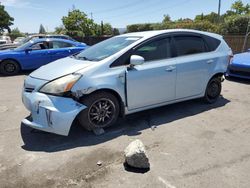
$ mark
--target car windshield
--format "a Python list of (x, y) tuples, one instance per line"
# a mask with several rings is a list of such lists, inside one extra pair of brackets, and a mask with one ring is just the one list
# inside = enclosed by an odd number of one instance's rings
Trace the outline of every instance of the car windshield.
[(27, 37), (23, 39), (20, 41), (20, 44), (24, 44), (28, 42), (28, 40), (29, 42), (31, 38), (29, 37)]
[(74, 57), (77, 59), (79, 59), (93, 61), (100, 61), (118, 52), (136, 41), (140, 39), (140, 37), (115, 37), (108, 39), (93, 46), (88, 48), (79, 54)]
[(32, 44), (32, 42), (29, 42), (25, 43), (18, 47), (13, 50), (24, 50)]

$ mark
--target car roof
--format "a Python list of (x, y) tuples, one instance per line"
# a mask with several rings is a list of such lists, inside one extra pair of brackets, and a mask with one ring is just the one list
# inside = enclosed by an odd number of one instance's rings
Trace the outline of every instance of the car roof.
[(220, 39), (222, 38), (222, 36), (217, 34), (208, 32), (195, 30), (189, 29), (168, 29), (166, 30), (157, 30), (149, 31), (137, 32), (129, 33), (121, 35), (119, 36), (134, 37), (143, 37), (148, 38), (163, 34), (178, 32), (187, 32), (201, 34), (210, 36), (215, 38)]
[(41, 36), (42, 37), (47, 35), (44, 34), (35, 34), (31, 35), (26, 36), (30, 38), (36, 37), (40, 37)]
[(58, 36), (61, 37), (59, 36), (66, 37), (70, 37), (68, 35), (58, 34), (49, 34), (45, 36)]
[(70, 40), (66, 39), (54, 38), (41, 38), (37, 39), (33, 39), (29, 41), (33, 43), (38, 42), (43, 42), (48, 41), (46, 42), (54, 41), (58, 41), (70, 43), (77, 43), (77, 42)]

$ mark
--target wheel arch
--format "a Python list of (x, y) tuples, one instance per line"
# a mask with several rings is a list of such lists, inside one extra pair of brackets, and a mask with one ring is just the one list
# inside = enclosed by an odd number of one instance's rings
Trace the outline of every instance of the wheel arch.
[(106, 92), (110, 93), (116, 97), (119, 103), (120, 107), (120, 109), (119, 116), (122, 117), (125, 115), (125, 105), (122, 99), (122, 98), (118, 92), (112, 89), (108, 88), (99, 88), (101, 89), (96, 89), (96, 90), (88, 94), (86, 94), (79, 98), (79, 100), (83, 97), (89, 95), (91, 95), (95, 93), (102, 92)]
[[(224, 75), (224, 73), (222, 72), (219, 72), (215, 73), (211, 76), (207, 82), (206, 87), (207, 85), (210, 81), (212, 79), (216, 77), (221, 77), (221, 79)], [(222, 80), (223, 82), (223, 79)]]
[(219, 72), (215, 74), (210, 78), (210, 80), (215, 77), (221, 77), (225, 74), (223, 72)]

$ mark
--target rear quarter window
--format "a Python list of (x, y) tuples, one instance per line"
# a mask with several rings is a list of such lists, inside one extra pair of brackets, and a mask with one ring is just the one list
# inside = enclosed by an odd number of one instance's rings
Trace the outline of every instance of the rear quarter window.
[(221, 41), (215, 38), (208, 36), (203, 36), (204, 39), (208, 47), (208, 50), (209, 52), (214, 51), (218, 48), (221, 43)]
[(177, 51), (177, 55), (180, 56), (195, 54), (206, 52), (207, 52), (207, 50), (205, 42), (203, 38), (198, 36), (174, 36), (176, 49)]

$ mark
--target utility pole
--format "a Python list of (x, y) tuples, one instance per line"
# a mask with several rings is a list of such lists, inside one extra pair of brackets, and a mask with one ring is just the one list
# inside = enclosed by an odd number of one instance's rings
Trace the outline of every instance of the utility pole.
[(219, 0), (218, 9), (218, 23), (220, 23), (220, 19), (221, 5), (221, 0)]
[(91, 20), (93, 20), (93, 13), (91, 11), (90, 16), (91, 14)]
[(103, 35), (104, 31), (103, 21), (101, 21), (101, 35)]

